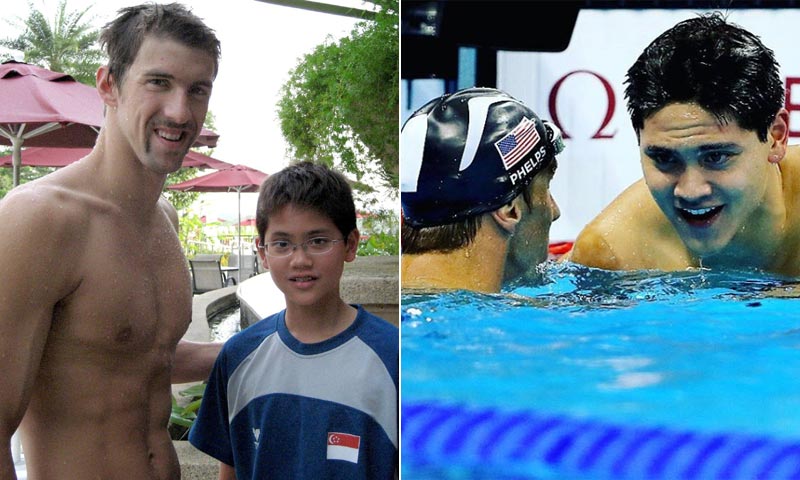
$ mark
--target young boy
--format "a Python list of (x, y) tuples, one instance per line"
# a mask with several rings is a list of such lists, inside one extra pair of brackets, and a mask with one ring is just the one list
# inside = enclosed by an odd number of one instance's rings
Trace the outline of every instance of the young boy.
[(344, 262), (354, 261), (359, 237), (351, 189), (342, 175), (324, 166), (306, 162), (293, 165), (269, 177), (262, 185), (258, 200), (257, 221), (259, 255), (285, 297), (286, 309), (240, 332), (226, 343), (213, 368), (199, 414), (189, 438), (192, 445), (221, 461), (220, 479), (386, 479), (395, 478), (398, 458), (398, 329), (360, 307), (346, 304), (340, 297), (339, 288)]

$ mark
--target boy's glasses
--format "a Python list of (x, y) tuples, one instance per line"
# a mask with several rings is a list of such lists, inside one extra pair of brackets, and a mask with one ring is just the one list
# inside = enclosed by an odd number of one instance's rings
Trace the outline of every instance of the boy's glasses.
[(344, 241), (344, 239), (333, 239), (326, 237), (314, 237), (298, 244), (293, 243), (285, 240), (279, 240), (266, 243), (258, 247), (264, 249), (267, 256), (274, 258), (286, 257), (292, 254), (296, 248), (301, 247), (307, 254), (314, 255), (326, 254), (332, 250), (334, 244), (340, 242)]

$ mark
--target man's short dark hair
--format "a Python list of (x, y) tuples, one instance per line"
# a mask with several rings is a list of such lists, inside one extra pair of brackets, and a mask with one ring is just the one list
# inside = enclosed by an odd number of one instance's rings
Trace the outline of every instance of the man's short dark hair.
[(264, 242), (270, 216), (289, 205), (313, 210), (330, 219), (345, 238), (356, 228), (356, 212), (351, 188), (345, 177), (340, 173), (324, 165), (310, 162), (301, 162), (289, 166), (268, 177), (261, 186), (257, 206), (256, 225), (260, 241)]
[[(482, 224), (482, 220), (486, 213), (474, 215), (453, 223), (427, 227), (413, 227), (402, 221), (401, 228), (401, 254), (445, 253), (469, 246), (474, 240)], [(523, 190), (521, 194), (526, 205), (531, 209), (534, 184), (533, 180), (527, 188)], [(535, 174), (538, 175), (548, 171), (546, 167), (541, 171)], [(552, 163), (553, 159), (548, 164)]]
[(120, 9), (116, 18), (104, 26), (99, 40), (109, 59), (109, 72), (113, 77), (118, 88), (120, 89), (127, 71), (134, 61), (146, 36), (151, 35), (171, 39), (190, 47), (202, 50), (214, 59), (214, 75), (217, 73), (221, 50), (220, 43), (213, 30), (204, 24), (202, 20), (181, 4), (176, 3), (164, 4), (148, 3)]
[(625, 94), (633, 126), (638, 136), (647, 118), (668, 104), (678, 102), (695, 103), (724, 123), (733, 120), (743, 129), (756, 132), (762, 142), (767, 140), (767, 131), (784, 102), (784, 89), (774, 52), (762, 44), (759, 37), (727, 21), (720, 12), (715, 12), (680, 22), (656, 38), (643, 52), (627, 73)]

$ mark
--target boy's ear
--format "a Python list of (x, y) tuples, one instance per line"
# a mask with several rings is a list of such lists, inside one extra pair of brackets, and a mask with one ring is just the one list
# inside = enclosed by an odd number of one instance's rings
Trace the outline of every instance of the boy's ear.
[(355, 260), (359, 242), (360, 236), (358, 229), (353, 229), (347, 237), (346, 240), (346, 254), (345, 261), (350, 262)]
[(266, 254), (266, 250), (262, 246), (260, 238), (255, 238), (255, 242), (257, 253), (261, 261), (261, 263), (265, 270), (269, 270), (269, 266)]

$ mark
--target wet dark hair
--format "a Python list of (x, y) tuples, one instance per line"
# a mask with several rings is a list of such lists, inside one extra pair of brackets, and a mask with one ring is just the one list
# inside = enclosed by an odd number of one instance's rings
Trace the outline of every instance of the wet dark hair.
[(356, 228), (356, 213), (351, 188), (346, 179), (342, 174), (324, 165), (310, 162), (301, 162), (289, 166), (270, 176), (261, 185), (257, 204), (256, 225), (260, 241), (264, 242), (269, 223), (269, 217), (290, 204), (295, 207), (311, 209), (330, 219), (345, 238)]
[(150, 3), (120, 9), (116, 18), (104, 26), (99, 40), (109, 59), (109, 71), (120, 89), (128, 69), (133, 63), (146, 36), (151, 35), (171, 39), (187, 46), (205, 51), (214, 59), (214, 74), (217, 74), (221, 48), (220, 43), (213, 30), (204, 24), (202, 20), (181, 4), (173, 3), (165, 5)]
[(762, 142), (766, 141), (768, 129), (784, 102), (784, 88), (773, 51), (763, 45), (759, 37), (726, 20), (719, 11), (680, 22), (656, 38), (642, 53), (627, 73), (625, 94), (632, 123), (638, 136), (647, 118), (668, 104), (678, 102), (695, 103), (713, 115), (723, 124), (733, 120), (743, 129), (756, 132)]
[[(428, 227), (413, 227), (405, 222), (401, 222), (401, 254), (418, 254), (438, 252), (445, 253), (466, 247), (473, 242), (482, 223), (485, 213), (472, 216), (453, 223)], [(525, 203), (529, 209), (532, 208), (532, 193), (534, 182), (531, 182), (528, 188), (524, 189), (521, 194)]]

